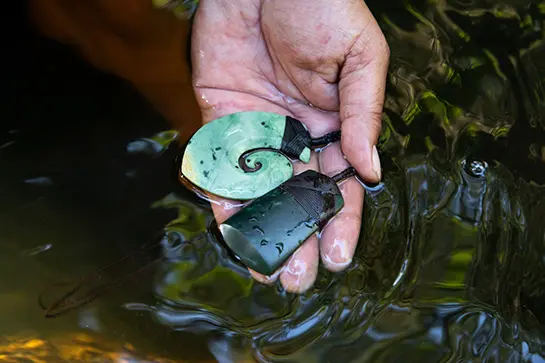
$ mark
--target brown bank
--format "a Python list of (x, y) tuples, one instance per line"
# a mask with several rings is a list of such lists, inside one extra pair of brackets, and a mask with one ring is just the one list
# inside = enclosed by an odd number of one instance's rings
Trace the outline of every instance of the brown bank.
[(201, 124), (200, 113), (196, 103), (191, 85), (191, 76), (185, 56), (185, 52), (189, 29), (188, 22), (179, 19), (169, 12), (154, 8), (151, 0), (29, 0), (29, 16), (40, 32), (46, 36), (74, 47), (83, 58), (97, 68), (116, 75), (129, 81), (174, 127), (182, 132), (181, 141), (186, 140)]

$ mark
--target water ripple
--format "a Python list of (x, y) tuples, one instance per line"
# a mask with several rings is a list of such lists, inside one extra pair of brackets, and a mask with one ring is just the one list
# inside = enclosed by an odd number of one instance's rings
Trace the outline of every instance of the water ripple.
[[(230, 346), (230, 355), (251, 356), (258, 362), (377, 362), (432, 361), (543, 362), (545, 358), (543, 302), (545, 298), (545, 200), (544, 196), (545, 172), (545, 105), (542, 81), (545, 75), (543, 35), (545, 11), (542, 3), (530, 1), (446, 0), (367, 2), (377, 16), (391, 46), (392, 53), (380, 146), (384, 165), (384, 182), (367, 190), (361, 238), (353, 263), (346, 272), (333, 274), (321, 269), (314, 289), (298, 297), (285, 293), (279, 285), (268, 287), (256, 283), (205, 230), (204, 223), (198, 230), (189, 221), (201, 220), (206, 213), (195, 206), (179, 208), (180, 217), (165, 230), (180, 233), (181, 248), (171, 252), (157, 278), (157, 304), (150, 310), (160, 323), (175, 329), (222, 334), (221, 346)], [(191, 235), (202, 234), (203, 238), (192, 241), (186, 235), (188, 226), (193, 226)]]

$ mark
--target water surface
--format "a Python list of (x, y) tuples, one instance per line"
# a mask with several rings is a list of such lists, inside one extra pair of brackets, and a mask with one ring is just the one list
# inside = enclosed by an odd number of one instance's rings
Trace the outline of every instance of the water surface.
[[(6, 100), (0, 139), (1, 187), (0, 224), (1, 320), (0, 354), (17, 338), (28, 343), (31, 336), (48, 343), (78, 333), (104, 343), (92, 343), (116, 352), (126, 343), (142, 354), (182, 361), (256, 362), (478, 362), (545, 362), (545, 208), (545, 119), (542, 81), (545, 74), (543, 35), (545, 3), (524, 1), (374, 1), (368, 2), (386, 34), (392, 53), (380, 148), (384, 166), (384, 183), (367, 191), (361, 240), (353, 264), (344, 273), (332, 274), (322, 268), (316, 286), (303, 296), (287, 294), (279, 286), (267, 287), (254, 282), (205, 229), (212, 217), (208, 207), (177, 184), (170, 171), (176, 148), (162, 149), (154, 136), (169, 129), (169, 124), (152, 110), (126, 84), (87, 67), (63, 47), (41, 40), (14, 59), (8, 83), (12, 92)], [(81, 309), (55, 319), (45, 319), (35, 300), (48, 282), (82, 276), (126, 254), (148, 241), (163, 240), (162, 246), (141, 257), (142, 264), (161, 256), (153, 266)], [(109, 281), (131, 270), (127, 264), (111, 271), (105, 277)]]

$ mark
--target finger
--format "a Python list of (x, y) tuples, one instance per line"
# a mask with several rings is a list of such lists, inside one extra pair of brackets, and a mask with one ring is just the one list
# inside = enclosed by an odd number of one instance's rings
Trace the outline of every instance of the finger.
[(216, 196), (211, 196), (210, 199), (212, 200), (211, 204), (213, 213), (216, 220), (218, 224), (220, 224), (227, 220), (227, 219), (241, 209), (241, 207), (237, 207), (234, 205), (238, 205), (241, 203), (236, 201), (228, 199), (220, 198)]
[[(285, 264), (271, 275), (269, 276), (264, 275), (250, 269), (248, 269), (251, 275), (258, 281), (265, 284), (272, 284), (280, 277), (285, 273), (287, 265), (291, 261), (291, 257)], [(316, 261), (309, 260), (313, 258), (318, 259), (318, 243), (315, 244), (315, 251), (313, 252), (311, 247), (304, 247), (310, 240), (306, 240), (293, 255), (299, 254), (297, 252), (303, 248), (305, 252), (301, 258), (304, 263), (310, 265)], [(316, 170), (318, 169), (318, 157), (316, 153), (312, 153), (311, 158), (308, 164), (300, 163), (299, 162), (294, 164), (294, 174), (296, 175), (302, 173), (303, 171), (311, 169)], [(309, 270), (309, 273), (302, 273), (298, 280), (299, 281), (304, 284), (313, 283), (316, 277), (312, 270)], [(293, 278), (285, 277), (283, 278), (288, 281), (290, 285), (288, 286), (282, 283), (284, 287), (287, 291), (294, 292), (298, 291), (299, 289)]]
[[(378, 182), (381, 178), (380, 161), (376, 149), (376, 145), (381, 128), (381, 117), (385, 91), (387, 71), (389, 62), (389, 49), (384, 37), (377, 23), (373, 19), (365, 29), (365, 33), (358, 37), (347, 55), (341, 71), (339, 84), (340, 104), (340, 115), (342, 126), (342, 149), (348, 160), (365, 180), (372, 182)], [(372, 19), (372, 14), (366, 9), (368, 16)]]
[(279, 276), (284, 270), (285, 269), (285, 265), (281, 267), (271, 275), (270, 276), (264, 275), (253, 270), (249, 268), (248, 269), (248, 270), (253, 278), (260, 283), (267, 285), (271, 285), (277, 281)]
[[(317, 235), (315, 234), (310, 237), (301, 245), (287, 262), (283, 270), (280, 275), (280, 280), (285, 290), (292, 293), (303, 293), (314, 284), (317, 275), (319, 260), (319, 248)], [(318, 170), (319, 164), (318, 155), (314, 152), (308, 164), (299, 163), (294, 165), (295, 174), (299, 174), (308, 169)]]
[(313, 235), (303, 243), (303, 244), (290, 258), (280, 275), (280, 280), (285, 290), (292, 293), (302, 293), (308, 290), (315, 282), (318, 270), (319, 256), (318, 239), (316, 235)]
[[(321, 258), (326, 268), (334, 272), (340, 271), (346, 268), (352, 261), (359, 237), (361, 225), (364, 192), (363, 188), (354, 177), (340, 183), (340, 188), (344, 201), (344, 205), (340, 212), (330, 221), (322, 232), (320, 238), (320, 252)], [(320, 170), (327, 175), (332, 176), (340, 172), (349, 166), (348, 162), (344, 159), (339, 144), (335, 143), (320, 152)]]
[(304, 122), (307, 127), (309, 132), (313, 138), (322, 136), (329, 133), (340, 130), (340, 126), (341, 126), (338, 112), (331, 112), (312, 107), (309, 106), (300, 102), (292, 102), (286, 101), (286, 107), (295, 118)]

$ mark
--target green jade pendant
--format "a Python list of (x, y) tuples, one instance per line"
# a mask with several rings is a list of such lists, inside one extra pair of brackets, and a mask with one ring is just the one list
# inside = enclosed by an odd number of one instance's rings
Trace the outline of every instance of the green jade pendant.
[(202, 126), (189, 140), (182, 159), (181, 174), (196, 186), (214, 195), (235, 200), (251, 200), (264, 195), (292, 177), (293, 173), (292, 160), (299, 160), (304, 163), (310, 162), (311, 149), (340, 139), (340, 132), (335, 132), (313, 140), (303, 123), (291, 117), (267, 112), (248, 111), (231, 114), (212, 121)]

